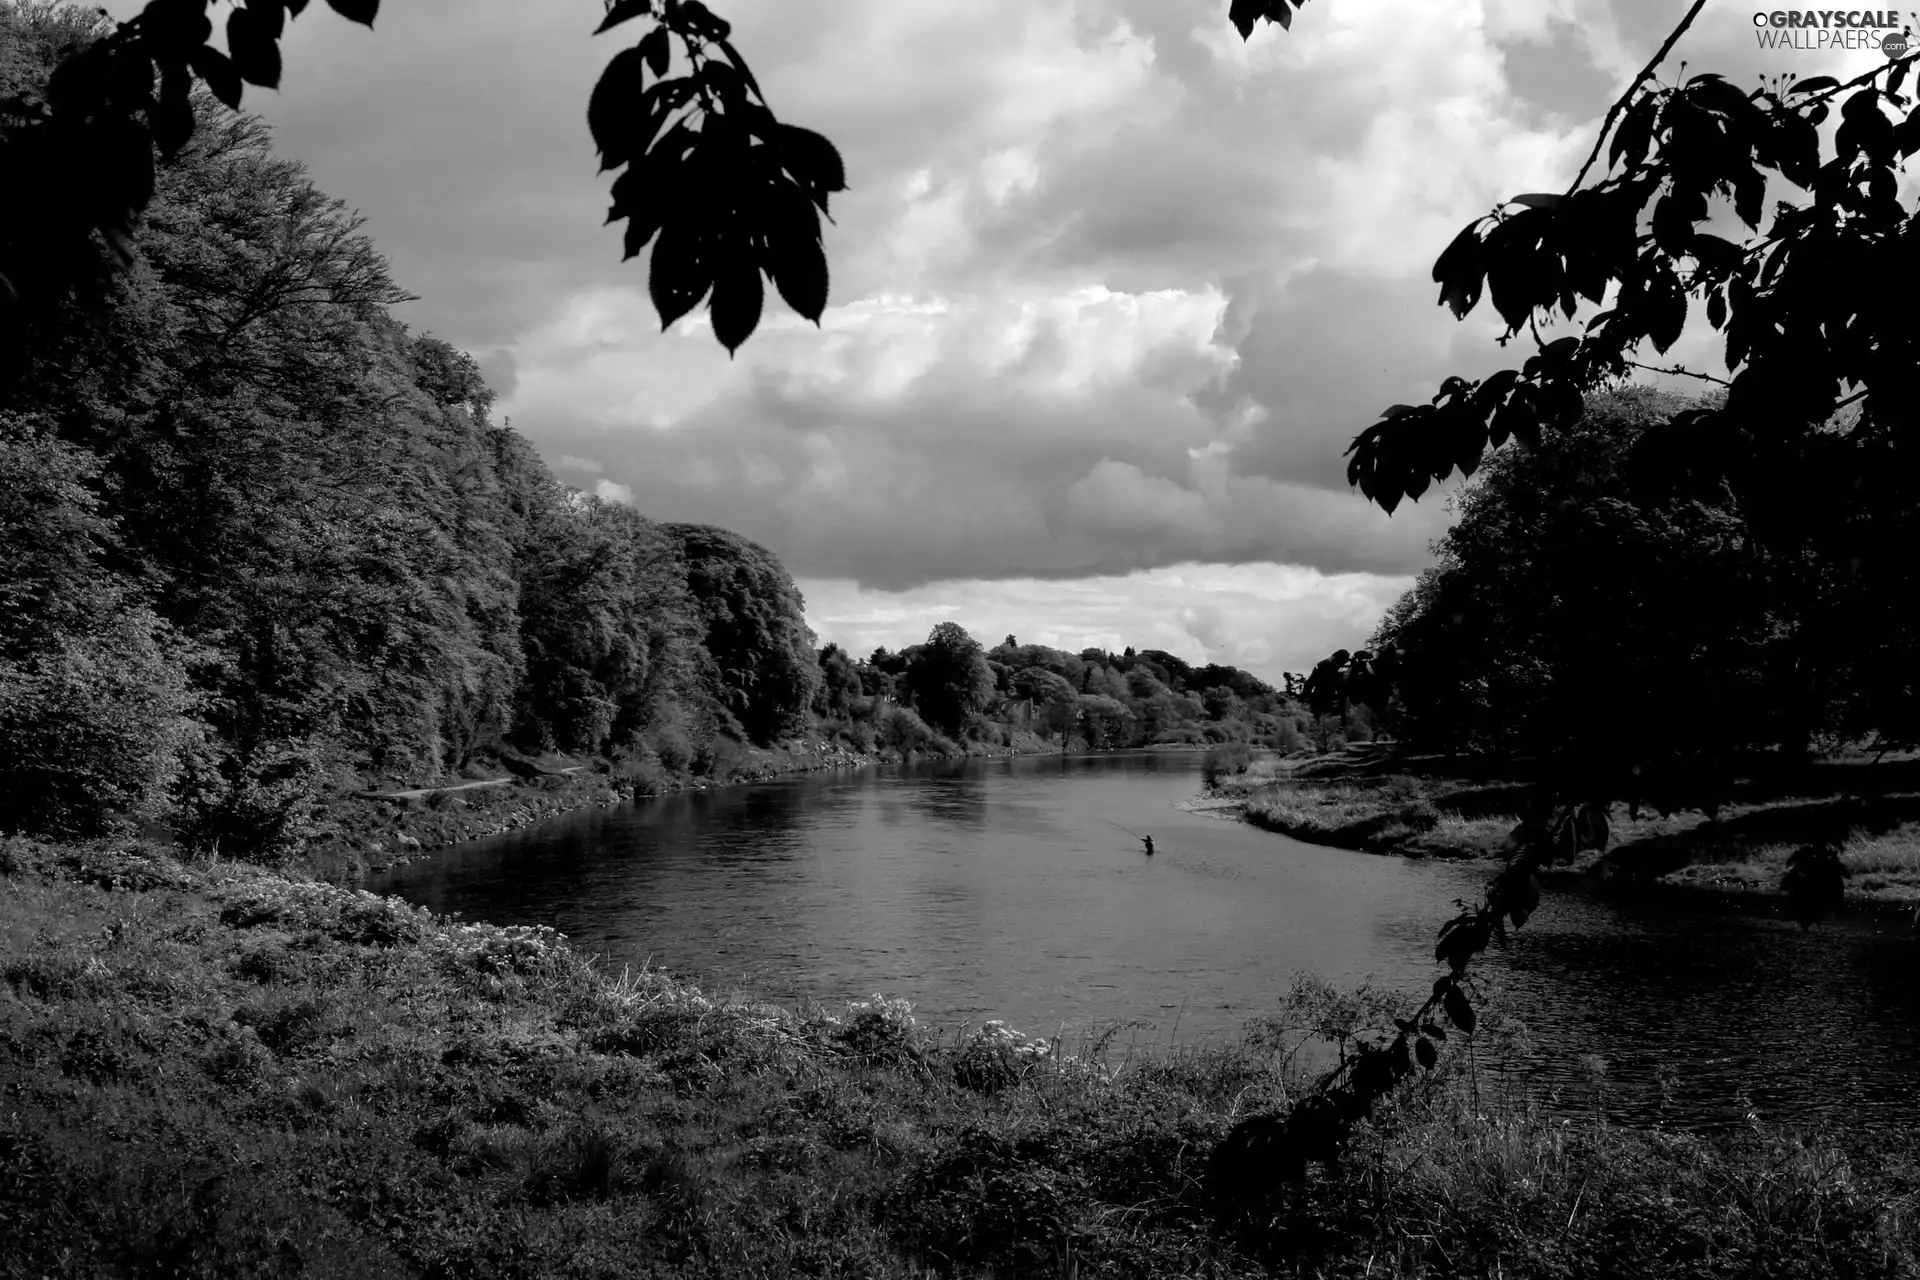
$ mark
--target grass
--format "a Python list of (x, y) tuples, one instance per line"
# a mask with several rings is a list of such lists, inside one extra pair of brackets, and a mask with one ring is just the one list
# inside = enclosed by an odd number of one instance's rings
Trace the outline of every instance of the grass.
[(135, 843), (66, 848), (0, 841), (0, 1276), (986, 1276), (1920, 1275), (1911, 1159), (1758, 1129), (1721, 1138), (1618, 1130), (1596, 1116), (1568, 1122), (1479, 1090), (1499, 1045), (1496, 1021), (1363, 1131), (1343, 1166), (1253, 1204), (1207, 1177), (1207, 1154), (1238, 1118), (1289, 1103), (1312, 1059), (1394, 1008), (1392, 996), (1301, 982), (1240, 1040), (1119, 1054), (1111, 1037), (1074, 1047), (1029, 1040), (1001, 1026), (934, 1032), (896, 1000), (789, 1009), (712, 997), (657, 971), (609, 973), (548, 931), (463, 924), (364, 894), (237, 864), (183, 865)]
[[(1775, 892), (1792, 852), (1808, 843), (1837, 842), (1850, 875), (1848, 893), (1857, 899), (1920, 904), (1920, 791), (1903, 775), (1871, 792), (1846, 786), (1848, 765), (1839, 765), (1802, 783), (1748, 784), (1711, 819), (1699, 812), (1631, 814), (1615, 807), (1609, 849), (1577, 857), (1572, 869), (1729, 889)], [(1303, 755), (1255, 760), (1241, 773), (1221, 773), (1192, 806), (1308, 842), (1363, 851), (1417, 857), (1498, 858), (1517, 821), (1525, 790), (1516, 783), (1406, 772), (1386, 773), (1379, 751), (1370, 750), (1325, 756)]]

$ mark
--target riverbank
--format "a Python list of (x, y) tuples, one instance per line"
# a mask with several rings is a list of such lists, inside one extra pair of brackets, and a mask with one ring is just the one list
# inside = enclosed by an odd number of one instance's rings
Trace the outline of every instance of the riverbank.
[(1532, 1275), (1920, 1275), (1919, 1182), (1911, 1156), (1755, 1129), (1709, 1138), (1549, 1118), (1477, 1091), (1459, 1053), (1361, 1132), (1346, 1163), (1248, 1214), (1207, 1173), (1209, 1152), (1236, 1120), (1297, 1096), (1290, 1056), (1315, 1023), (1352, 1023), (1359, 1004), (1307, 983), (1237, 1043), (1118, 1055), (1028, 1040), (995, 1025), (966, 1035), (922, 1026), (899, 1001), (791, 1009), (716, 1000), (659, 972), (607, 974), (552, 933), (441, 920), (401, 903), (239, 864), (182, 864), (132, 841), (68, 848), (0, 842), (0, 1041), (10, 1087), (0, 1119), (0, 1275), (594, 1276), (1165, 1276)]
[[(1807, 844), (1831, 842), (1840, 847), (1850, 899), (1920, 905), (1920, 789), (1896, 761), (1892, 766), (1840, 761), (1811, 772), (1795, 783), (1739, 786), (1713, 818), (1696, 812), (1663, 817), (1645, 809), (1635, 818), (1617, 807), (1611, 819), (1611, 844), (1603, 854), (1583, 853), (1566, 865), (1570, 871), (1748, 892), (1775, 893), (1791, 853)], [(1396, 856), (1497, 860), (1527, 798), (1523, 784), (1486, 775), (1458, 776), (1419, 760), (1398, 761), (1382, 750), (1252, 760), (1242, 772), (1221, 772), (1214, 784), (1182, 806), (1190, 811), (1240, 821), (1306, 842)]]
[(814, 772), (927, 759), (953, 759), (1059, 753), (1059, 745), (1020, 730), (1010, 730), (1006, 744), (968, 742), (962, 752), (949, 756), (883, 749), (865, 753), (819, 738), (796, 739), (766, 747), (742, 745), (698, 776), (685, 767), (669, 770), (655, 763), (639, 768), (617, 769), (606, 761), (557, 756), (511, 760), (517, 772), (477, 770), (480, 775), (419, 787), (402, 782), (334, 797), (325, 804), (318, 837), (299, 855), (297, 871), (331, 883), (356, 885), (369, 873), (395, 867), (461, 842), (515, 830), (576, 810), (621, 804), (637, 799), (762, 781)]

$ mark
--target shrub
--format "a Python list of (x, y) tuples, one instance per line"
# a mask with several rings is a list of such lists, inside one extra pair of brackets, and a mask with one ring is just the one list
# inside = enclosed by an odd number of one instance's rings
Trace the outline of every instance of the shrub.
[(630, 784), (637, 795), (659, 794), (670, 789), (675, 781), (651, 751), (642, 745), (635, 753), (618, 757), (611, 765), (610, 774), (615, 782)]
[(1203, 760), (1202, 769), (1203, 782), (1208, 787), (1216, 787), (1223, 776), (1230, 774), (1245, 774), (1252, 764), (1252, 749), (1244, 742), (1235, 742), (1226, 745), (1214, 747), (1207, 752)]
[(177, 828), (182, 848), (194, 853), (221, 855), (269, 865), (283, 865), (319, 838), (336, 830), (321, 799), (332, 781), (317, 745), (311, 742), (286, 741), (261, 747), (245, 757), (233, 752), (206, 750), (190, 759), (177, 816)]
[(724, 781), (732, 777), (741, 767), (745, 760), (745, 750), (739, 741), (723, 732), (708, 739), (696, 750), (691, 770), (695, 776)]
[(661, 768), (670, 773), (685, 773), (694, 766), (696, 757), (695, 748), (685, 733), (678, 725), (668, 724), (654, 728), (649, 735), (649, 745)]
[(990, 1095), (1019, 1084), (1052, 1054), (1052, 1046), (1045, 1039), (1030, 1039), (1009, 1028), (1000, 1019), (987, 1022), (964, 1041), (952, 1058), (951, 1069), (955, 1082), (973, 1091)]
[(912, 1015), (910, 1002), (900, 999), (889, 1000), (877, 993), (871, 1000), (853, 1002), (848, 1006), (849, 1018), (831, 1033), (831, 1038), (847, 1053), (871, 1064), (885, 1066), (924, 1065), (926, 1053), (919, 1027)]
[(0, 659), (0, 829), (67, 835), (95, 835), (109, 827), (115, 812), (137, 818), (161, 814), (198, 730), (190, 715), (196, 703), (170, 629), (143, 607), (109, 617), (94, 633), (59, 636), (47, 647), (20, 659)]
[[(904, 753), (912, 751), (932, 751), (935, 740), (943, 741), (912, 708), (895, 705), (885, 709), (878, 718), (876, 735), (879, 746)], [(947, 749), (951, 751), (951, 744), (947, 743)]]

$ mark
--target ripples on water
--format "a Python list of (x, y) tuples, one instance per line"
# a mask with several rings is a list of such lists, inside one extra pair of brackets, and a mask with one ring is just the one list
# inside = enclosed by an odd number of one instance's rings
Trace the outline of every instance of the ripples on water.
[[(785, 1002), (899, 994), (940, 1027), (1000, 1017), (1029, 1034), (1080, 1036), (1112, 1022), (1138, 1023), (1128, 1036), (1160, 1042), (1237, 1034), (1246, 1019), (1274, 1011), (1296, 972), (1423, 993), (1434, 975), (1432, 937), (1459, 897), (1478, 897), (1484, 869), (1327, 850), (1170, 807), (1197, 791), (1199, 759), (1193, 752), (983, 761), (852, 771), (683, 795), (569, 816), (377, 876), (370, 887), (469, 918), (553, 926), (618, 966), (650, 962), (717, 989)], [(1902, 918), (1858, 912), (1803, 935), (1766, 900), (1681, 891), (1610, 892), (1581, 879), (1551, 885), (1541, 912), (1484, 966), (1504, 1008), (1531, 1029), (1530, 1079), (1570, 1104), (1593, 1096), (1578, 1057), (1595, 1052), (1607, 1059), (1609, 1104), (1619, 1115), (1704, 1125), (1736, 1122), (1750, 1108), (1780, 1121), (1876, 1127), (1920, 1120), (1920, 989), (1915, 940)], [(1147, 858), (1129, 831), (1155, 835), (1157, 856)]]

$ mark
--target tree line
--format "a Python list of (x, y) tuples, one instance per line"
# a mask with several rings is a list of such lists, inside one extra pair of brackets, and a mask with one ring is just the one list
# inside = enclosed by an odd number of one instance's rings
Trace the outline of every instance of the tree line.
[[(883, 647), (858, 662), (831, 645), (821, 653), (827, 680), (815, 705), (823, 728), (867, 748), (881, 730), (893, 736), (892, 742), (1007, 742), (1014, 727), (1029, 729), (1065, 748), (1109, 749), (1159, 744), (1188, 745), (1247, 743), (1292, 750), (1306, 742), (1306, 713), (1298, 702), (1237, 667), (1208, 663), (1197, 666), (1160, 649), (1114, 653), (1095, 647), (1072, 653), (1038, 644), (1020, 644), (1013, 635), (989, 650), (955, 622), (936, 625), (926, 642), (890, 652)], [(925, 726), (932, 738), (920, 738), (915, 722)]]

